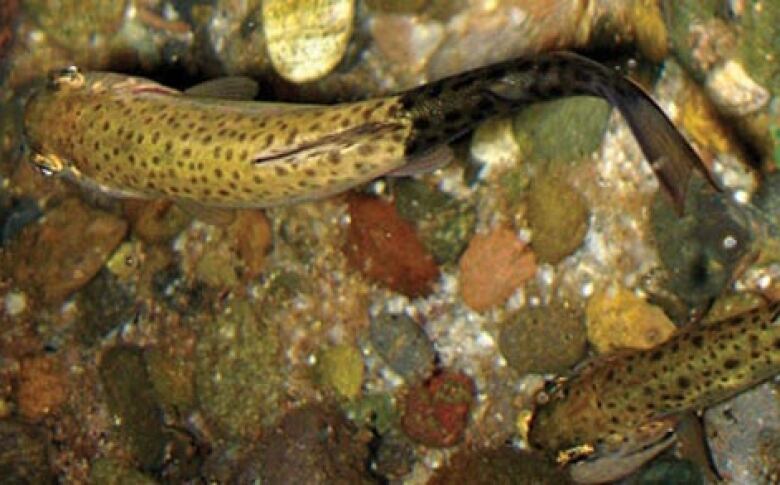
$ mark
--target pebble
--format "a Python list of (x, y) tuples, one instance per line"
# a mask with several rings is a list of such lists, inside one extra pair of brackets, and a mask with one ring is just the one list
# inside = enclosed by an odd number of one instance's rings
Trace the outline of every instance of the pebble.
[(323, 350), (319, 353), (315, 370), (320, 385), (333, 390), (339, 395), (348, 399), (354, 399), (359, 395), (364, 375), (364, 365), (360, 351), (355, 347), (348, 345), (337, 345)]
[(432, 256), (421, 243), (413, 226), (399, 216), (394, 206), (382, 200), (366, 196), (352, 195), (348, 199), (351, 221), (347, 233), (346, 255), (351, 266), (369, 278), (410, 297), (425, 296), (431, 292), (433, 283), (439, 277), (439, 270)]
[(586, 346), (586, 332), (581, 316), (559, 304), (554, 303), (543, 307), (525, 307), (503, 324), (499, 339), (499, 347), (508, 364), (520, 374), (532, 373), (563, 373), (585, 356)]
[(471, 410), (474, 403), (475, 385), (470, 377), (460, 372), (444, 371), (427, 380), (409, 388), (404, 399), (401, 426), (405, 434), (414, 441), (432, 447), (445, 447), (454, 446), (462, 440)]
[(368, 445), (371, 435), (359, 432), (335, 406), (326, 403), (320, 404), (312, 403), (288, 412), (274, 428), (265, 430), (255, 448), (236, 469), (236, 474), (229, 483), (307, 484), (311, 485), (340, 484), (370, 484), (375, 482), (367, 473), (365, 465), (368, 455)]
[(54, 357), (46, 356), (27, 357), (21, 361), (17, 389), (17, 400), (19, 413), (28, 420), (36, 421), (48, 415), (56, 413), (68, 398), (68, 386), (65, 374), (59, 363)]
[(128, 288), (113, 274), (107, 270), (103, 270), (86, 286), (79, 292), (77, 300), (80, 313), (80, 317), (75, 324), (77, 336), (81, 343), (87, 346), (93, 345), (114, 329), (125, 323), (134, 317), (136, 313), (135, 301)]
[(552, 264), (558, 263), (581, 246), (588, 228), (589, 210), (585, 198), (560, 175), (547, 170), (535, 176), (531, 184), (528, 196), (527, 218), (532, 234), (531, 245), (539, 261)]
[(535, 256), (524, 243), (519, 240), (513, 231), (505, 227), (497, 227), (487, 234), (473, 237), (459, 262), (460, 272), (460, 292), (466, 305), (477, 311), (483, 311), (495, 306), (503, 304), (518, 288), (535, 275), (537, 269)]
[(43, 430), (29, 424), (3, 418), (0, 423), (0, 482), (11, 484), (37, 484), (56, 483), (49, 461), (50, 450)]
[(262, 211), (256, 210), (238, 210), (236, 215), (236, 219), (228, 228), (228, 234), (233, 239), (237, 255), (243, 264), (240, 267), (241, 277), (245, 280), (250, 280), (258, 277), (265, 267), (266, 258), (271, 248), (272, 242), (272, 232), (268, 219)]
[(157, 199), (149, 201), (138, 199), (129, 199), (124, 202), (124, 212), (131, 224), (132, 232), (144, 241), (151, 243), (157, 243), (169, 241), (181, 232), (191, 221), (192, 217), (170, 201), (166, 199)]
[(376, 351), (390, 368), (405, 379), (411, 381), (429, 376), (433, 369), (435, 356), (433, 345), (420, 325), (405, 314), (398, 315), (383, 313), (371, 319), (369, 333), (371, 342)]
[(195, 353), (196, 368), (195, 373), (195, 386), (197, 399), (204, 414), (221, 432), (230, 436), (255, 436), (263, 426), (273, 423), (283, 410), (280, 406), (283, 385), (281, 365), (279, 361), (280, 350), (277, 329), (257, 316), (248, 302), (244, 300), (236, 300), (231, 302), (225, 311), (200, 327), (200, 334)]
[(27, 298), (25, 293), (21, 292), (10, 292), (5, 296), (4, 303), (5, 313), (9, 316), (14, 317), (23, 313), (27, 308)]
[(106, 349), (98, 365), (100, 379), (108, 406), (127, 444), (143, 470), (156, 470), (162, 465), (165, 455), (165, 448), (170, 438), (165, 431), (162, 410), (159, 405), (147, 371), (142, 349), (135, 346), (120, 345)]
[(564, 485), (573, 483), (562, 469), (556, 466), (543, 455), (526, 451), (520, 451), (506, 445), (497, 448), (477, 450), (465, 450), (455, 455), (449, 460), (449, 464), (436, 471), (427, 485), (445, 485), (457, 483), (467, 483), (471, 485), (538, 484), (557, 484)]
[(90, 208), (76, 198), (70, 198), (48, 213), (39, 224), (26, 227), (10, 247), (7, 255), (14, 280), (42, 293), (47, 302), (58, 302), (85, 285), (94, 277), (124, 237), (127, 229), (125, 221), (103, 211)]
[(274, 67), (281, 76), (294, 83), (302, 83), (317, 80), (332, 71), (341, 60), (345, 52), (353, 30), (355, 11), (355, 0), (263, 0), (262, 5), (263, 29), (265, 34), (269, 56)]
[(194, 378), (195, 362), (190, 356), (176, 350), (179, 349), (162, 349), (155, 346), (146, 350), (144, 355), (148, 373), (158, 399), (163, 405), (171, 407), (181, 411), (192, 409), (195, 405), (195, 385)]
[(621, 285), (597, 292), (589, 299), (586, 309), (588, 340), (599, 353), (607, 353), (614, 350), (626, 348), (637, 349), (649, 349), (663, 342), (676, 332), (676, 327), (659, 307), (650, 304)]

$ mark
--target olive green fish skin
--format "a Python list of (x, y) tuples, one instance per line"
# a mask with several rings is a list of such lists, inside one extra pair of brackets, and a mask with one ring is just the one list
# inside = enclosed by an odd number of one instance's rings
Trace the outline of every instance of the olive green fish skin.
[(714, 323), (689, 326), (658, 347), (649, 350), (621, 353), (596, 360), (552, 393), (550, 401), (538, 410), (531, 423), (529, 439), (533, 446), (553, 453), (591, 444), (595, 449), (619, 442), (645, 425), (683, 411), (708, 407), (780, 373), (780, 302)]
[(662, 184), (679, 208), (691, 169), (704, 167), (689, 145), (655, 103), (632, 82), (604, 66), (572, 53), (554, 53), (509, 61), (446, 78), (397, 95), (366, 101), (330, 106), (226, 101), (187, 95), (145, 79), (110, 73), (69, 74), (30, 98), (26, 106), (25, 131), (39, 166), (61, 173), (89, 187), (120, 196), (165, 197), (222, 207), (262, 207), (326, 197), (411, 165), (440, 146), (464, 136), (480, 122), (497, 113), (516, 111), (531, 102), (573, 95), (591, 95), (605, 98), (621, 110)]

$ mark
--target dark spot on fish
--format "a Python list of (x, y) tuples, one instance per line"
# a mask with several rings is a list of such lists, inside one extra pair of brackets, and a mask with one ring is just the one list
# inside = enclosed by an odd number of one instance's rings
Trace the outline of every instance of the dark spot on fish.
[(110, 125), (109, 121), (105, 121), (103, 124), (103, 131), (108, 131), (110, 129)]
[(230, 195), (230, 192), (224, 189), (219, 189), (218, 192), (219, 195), (226, 196)]
[(180, 136), (180, 140), (183, 141), (187, 141), (189, 139), (190, 135), (189, 133), (184, 133)]
[(365, 156), (371, 155), (375, 151), (375, 147), (371, 144), (362, 144), (358, 146), (357, 150), (358, 154)]
[(214, 171), (214, 175), (218, 178), (222, 178), (223, 176), (223, 172), (220, 168), (216, 168)]
[(172, 150), (173, 146), (173, 145), (172, 141), (168, 140), (165, 144), (165, 150), (166, 152), (170, 152)]
[(780, 349), (780, 338), (776, 338), (773, 343), (773, 347), (776, 349)]
[(246, 133), (243, 133), (243, 132), (239, 135), (238, 139), (240, 142), (244, 142), (245, 141), (247, 137)]
[(221, 154), (221, 146), (215, 146), (213, 153), (213, 155), (215, 158), (219, 158)]
[(739, 360), (732, 358), (728, 358), (724, 363), (724, 368), (728, 370), (736, 368), (739, 364)]
[(691, 380), (684, 376), (680, 376), (679, 378), (678, 376), (677, 382), (678, 386), (682, 389), (687, 389), (691, 384)]
[(212, 140), (212, 135), (208, 134), (210, 135), (206, 135), (202, 140), (202, 143), (207, 144), (211, 142)]
[(340, 124), (342, 128), (346, 128), (350, 126), (350, 121), (348, 118), (344, 118), (341, 122), (341, 124)]
[(288, 175), (288, 170), (281, 166), (277, 166), (276, 168), (275, 166), (275, 174), (281, 177)]
[(240, 160), (244, 161), (248, 160), (248, 151), (245, 149), (240, 153), (239, 158)]
[(253, 182), (257, 184), (263, 183), (262, 182), (262, 178), (258, 175), (254, 175), (253, 178)]
[(228, 161), (232, 160), (233, 155), (233, 151), (232, 148), (228, 148), (226, 151), (225, 156), (226, 160)]
[(664, 355), (663, 351), (659, 350), (655, 350), (650, 356), (650, 361), (656, 361), (660, 360), (663, 356)]
[(236, 183), (231, 181), (230, 183), (229, 181), (229, 185), (231, 189), (236, 190), (238, 188)]
[(118, 156), (119, 152), (119, 148), (118, 147), (114, 147), (112, 151), (114, 156)]
[(286, 143), (286, 144), (291, 145), (294, 143), (298, 135), (298, 130), (294, 128), (290, 132), (287, 138)]

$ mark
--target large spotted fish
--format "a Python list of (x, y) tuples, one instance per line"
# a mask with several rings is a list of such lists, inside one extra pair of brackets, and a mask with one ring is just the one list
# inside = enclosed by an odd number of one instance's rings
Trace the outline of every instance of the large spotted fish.
[(246, 79), (235, 78), (213, 81), (182, 93), (147, 79), (103, 72), (82, 73), (71, 67), (53, 75), (47, 87), (32, 95), (26, 106), (25, 132), (37, 166), (47, 173), (60, 173), (85, 185), (114, 195), (146, 198), (163, 197), (201, 206), (232, 207), (264, 207), (329, 196), (386, 174), (404, 174), (440, 165), (449, 159), (448, 143), (466, 134), (481, 121), (497, 113), (510, 112), (537, 101), (576, 95), (604, 97), (620, 110), (666, 191), (680, 210), (688, 177), (694, 166), (707, 174), (699, 158), (657, 105), (638, 86), (616, 72), (581, 56), (560, 52), (504, 62), (446, 78), (400, 94), (358, 102), (326, 106), (240, 101), (225, 98), (254, 88)]
[(627, 351), (597, 359), (584, 367), (576, 375), (548, 393), (550, 401), (538, 409), (530, 424), (529, 440), (533, 446), (555, 454), (560, 463), (575, 462), (572, 472), (581, 482), (600, 482), (616, 479), (622, 469), (619, 464), (621, 458), (639, 464), (671, 443), (672, 434), (681, 412), (706, 408), (780, 373), (780, 302), (709, 324), (690, 325), (656, 348), (640, 351)]

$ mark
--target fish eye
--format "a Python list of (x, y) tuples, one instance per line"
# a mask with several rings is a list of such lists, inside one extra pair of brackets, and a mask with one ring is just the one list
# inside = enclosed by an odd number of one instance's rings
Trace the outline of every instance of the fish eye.
[(34, 166), (43, 176), (52, 176), (60, 172), (63, 168), (62, 162), (56, 158), (45, 157), (41, 155), (35, 155), (32, 160)]
[(49, 76), (49, 85), (53, 88), (60, 88), (66, 86), (72, 88), (78, 88), (84, 85), (84, 77), (77, 66), (72, 65), (65, 68), (52, 71)]

